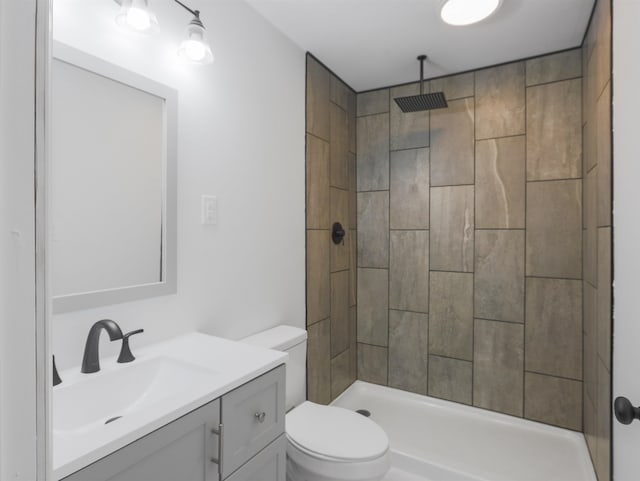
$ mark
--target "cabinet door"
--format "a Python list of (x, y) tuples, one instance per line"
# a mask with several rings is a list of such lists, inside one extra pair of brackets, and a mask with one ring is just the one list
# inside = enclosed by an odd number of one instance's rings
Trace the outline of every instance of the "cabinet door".
[(211, 460), (217, 456), (218, 444), (217, 435), (211, 431), (218, 428), (220, 416), (220, 401), (216, 400), (188, 414), (77, 472), (65, 478), (64, 481), (215, 481), (219, 479), (218, 466)]
[(286, 475), (286, 435), (283, 434), (267, 447), (229, 477), (226, 481), (285, 481)]
[(221, 406), (222, 422), (224, 426), (222, 438), (222, 444), (223, 450), (221, 467), (223, 480), (284, 432), (285, 426), (285, 369), (283, 365), (238, 388), (222, 397)]

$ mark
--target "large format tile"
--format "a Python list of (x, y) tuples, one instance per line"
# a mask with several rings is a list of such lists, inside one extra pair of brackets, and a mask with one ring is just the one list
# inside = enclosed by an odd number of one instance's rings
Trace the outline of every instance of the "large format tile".
[(357, 102), (356, 97), (356, 93), (350, 90), (348, 96), (348, 105), (347, 109), (348, 119), (348, 151), (354, 154), (356, 153), (356, 108), (357, 110), (356, 104)]
[(328, 404), (331, 400), (331, 369), (330, 346), (330, 321), (327, 319), (307, 327), (308, 340), (307, 343), (307, 394), (308, 400), (322, 404)]
[(365, 344), (358, 343), (357, 347), (358, 367), (358, 379), (367, 382), (386, 385), (388, 376), (388, 351), (386, 347), (373, 346)]
[(474, 186), (456, 186), (454, 187), (437, 187), (431, 189), (430, 210), (430, 233), (431, 269), (438, 270), (473, 272), (474, 226)]
[(375, 267), (384, 268), (388, 267), (389, 239), (389, 192), (369, 192), (359, 193), (357, 197), (358, 223), (358, 238), (357, 251), (359, 267)]
[(564, 81), (527, 88), (527, 180), (544, 180), (574, 178), (581, 178), (582, 146), (581, 130), (582, 126), (582, 80), (578, 79)]
[(597, 301), (597, 322), (598, 354), (606, 369), (610, 369), (611, 345), (612, 299), (612, 273), (611, 228), (598, 228), (598, 278)]
[(597, 214), (596, 208), (597, 206), (597, 193), (596, 189), (597, 173), (598, 168), (597, 166), (587, 174), (583, 184), (583, 240), (584, 244), (583, 257), (583, 278), (595, 287), (597, 287)]
[(349, 305), (352, 306), (356, 305), (357, 301), (357, 256), (356, 252), (357, 246), (357, 232), (355, 229), (351, 229), (348, 234), (348, 239), (345, 241), (348, 242), (350, 252), (349, 271), (350, 275), (349, 288)]
[[(416, 95), (420, 93), (419, 84), (414, 84), (416, 83), (393, 88), (390, 91), (390, 147), (391, 151), (404, 149), (425, 147), (429, 147), (429, 111), (405, 113), (400, 109), (394, 100), (395, 98)], [(429, 87), (428, 82), (425, 85), (425, 92), (428, 92)]]
[(346, 233), (343, 243), (335, 244), (332, 242), (330, 243), (331, 253), (331, 272), (349, 269), (349, 238), (351, 234), (350, 230), (349, 215), (349, 199), (350, 193), (341, 189), (331, 188), (331, 225), (335, 222), (340, 222)]
[(525, 228), (525, 136), (514, 136), (505, 138), (484, 140), (476, 142), (476, 180), (475, 185), (476, 205), (475, 228)]
[(476, 115), (476, 139), (494, 138), (515, 135), (525, 134), (525, 91), (524, 62), (518, 62), (482, 70), (476, 72), (475, 77)]
[(375, 114), (388, 112), (389, 106), (389, 89), (381, 89), (379, 90), (371, 91), (357, 94), (357, 117)]
[(330, 317), (330, 269), (329, 265), (330, 249), (329, 245), (330, 241), (330, 234), (328, 230), (307, 230), (307, 247), (306, 251), (307, 255), (306, 263), (307, 275), (307, 326)]
[(349, 303), (349, 271), (344, 271), (331, 274), (331, 357), (333, 357), (349, 348), (349, 324), (350, 320)]
[(520, 230), (480, 230), (476, 232), (475, 255), (475, 271), (474, 282), (475, 316), (480, 318), (505, 321), (524, 322), (524, 268), (525, 232)]
[(329, 144), (325, 141), (311, 135), (307, 135), (306, 146), (306, 222), (307, 228), (322, 229), (328, 229), (330, 226), (330, 183)]
[(406, 150), (391, 153), (390, 178), (390, 229), (429, 229), (429, 148)]
[(448, 101), (468, 97), (474, 96), (474, 73), (472, 72), (438, 78), (430, 81), (431, 87), (431, 92), (437, 92), (442, 91)]
[(473, 274), (444, 272), (437, 272), (431, 271), (430, 276), (429, 331), (429, 353), (471, 361), (473, 357)]
[(591, 401), (595, 405), (597, 398), (597, 365), (598, 361), (597, 330), (597, 292), (595, 288), (586, 282), (583, 282), (583, 352), (583, 371), (584, 393)]
[(596, 442), (597, 446), (596, 455), (596, 469), (599, 480), (608, 480), (610, 475), (610, 459), (611, 437), (611, 406), (612, 402), (611, 395), (611, 377), (610, 373), (601, 362), (598, 362), (598, 399), (596, 403), (597, 408), (596, 419)]
[(331, 75), (329, 71), (311, 56), (307, 55), (307, 104), (306, 108), (307, 132), (328, 141), (330, 137), (330, 95)]
[(350, 354), (350, 373), (349, 373), (351, 381), (355, 381), (357, 377), (357, 307), (353, 305), (350, 309), (350, 346), (349, 350)]
[(526, 82), (527, 86), (581, 77), (582, 73), (582, 49), (580, 48), (535, 58), (526, 61)]
[(430, 355), (428, 365), (428, 392), (429, 396), (466, 404), (472, 404), (472, 389), (473, 363), (466, 361)]
[(330, 181), (332, 186), (344, 189), (349, 189), (348, 174), (348, 160), (347, 156), (348, 150), (348, 122), (347, 113), (339, 107), (332, 103), (330, 107)]
[(388, 346), (388, 271), (383, 269), (358, 269), (358, 282), (357, 289), (358, 293), (357, 306), (357, 332), (358, 342), (383, 346)]
[(392, 310), (389, 314), (389, 386), (421, 394), (427, 394), (428, 331), (428, 316), (424, 314)]
[(595, 68), (594, 91), (596, 98), (604, 89), (606, 84), (611, 77), (611, 49), (612, 35), (611, 2), (604, 1), (596, 3), (596, 10), (594, 13), (595, 41), (593, 56), (593, 60)]
[(526, 369), (529, 371), (575, 379), (582, 379), (582, 283), (578, 280), (527, 278), (525, 346), (526, 350)]
[(611, 103), (610, 84), (608, 83), (597, 102), (597, 118), (596, 123), (597, 127), (596, 144), (596, 149), (598, 170), (597, 187), (598, 192), (597, 207), (597, 226), (611, 226), (612, 201), (611, 196), (611, 172), (612, 168), (611, 149), (611, 137), (612, 133), (611, 116)]
[(475, 319), (473, 399), (476, 406), (517, 416), (523, 416), (523, 394), (524, 326), (516, 324)]
[(331, 359), (331, 396), (332, 400), (341, 394), (345, 389), (351, 385), (353, 381), (351, 378), (351, 349), (348, 349)]
[(431, 186), (437, 186), (474, 184), (474, 103), (472, 98), (449, 101), (447, 109), (434, 110), (431, 114)]
[(330, 86), (330, 100), (347, 112), (349, 99), (350, 89), (347, 85), (334, 75), (331, 75)]
[(389, 114), (376, 115), (358, 118), (357, 123), (357, 187), (359, 191), (385, 190), (389, 188)]
[(539, 182), (529, 183), (527, 189), (527, 202), (526, 271), (527, 275), (546, 277), (558, 277), (580, 279), (582, 274), (582, 256), (581, 241), (582, 235), (581, 208), (581, 180), (569, 180), (567, 181)]
[(526, 372), (525, 377), (525, 418), (578, 431), (582, 430), (582, 382)]
[(390, 308), (395, 309), (423, 312), (428, 312), (429, 272), (429, 231), (392, 231), (390, 239), (389, 303)]

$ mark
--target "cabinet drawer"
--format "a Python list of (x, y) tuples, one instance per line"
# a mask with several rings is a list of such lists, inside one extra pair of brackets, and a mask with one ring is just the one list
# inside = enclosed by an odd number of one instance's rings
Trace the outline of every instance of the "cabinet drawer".
[(227, 477), (266, 446), (284, 433), (285, 425), (285, 367), (283, 365), (271, 371), (223, 396), (221, 400), (221, 416), (224, 427), (222, 437), (222, 480)]
[(227, 481), (285, 481), (286, 477), (286, 435), (284, 433), (228, 478)]

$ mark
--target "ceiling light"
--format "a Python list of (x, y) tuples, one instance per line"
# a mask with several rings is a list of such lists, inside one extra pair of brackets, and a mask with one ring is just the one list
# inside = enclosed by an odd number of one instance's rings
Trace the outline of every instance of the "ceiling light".
[(178, 54), (192, 63), (203, 64), (213, 63), (213, 55), (210, 47), (206, 39), (205, 29), (199, 17), (199, 11), (192, 11), (194, 17), (187, 27), (185, 37), (178, 50)]
[(135, 32), (143, 33), (147, 33), (157, 28), (158, 24), (156, 16), (148, 8), (148, 0), (115, 0), (122, 6), (116, 16), (116, 22), (122, 27)]
[(469, 25), (485, 19), (494, 13), (501, 4), (501, 0), (446, 0), (441, 9), (441, 17), (443, 21), (451, 25), (460, 26)]

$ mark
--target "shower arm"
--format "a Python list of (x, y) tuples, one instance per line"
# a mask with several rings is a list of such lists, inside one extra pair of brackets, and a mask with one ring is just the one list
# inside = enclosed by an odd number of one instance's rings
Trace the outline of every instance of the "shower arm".
[(427, 58), (427, 56), (425, 55), (421, 55), (416, 58), (420, 61), (420, 95), (424, 95), (424, 62)]

